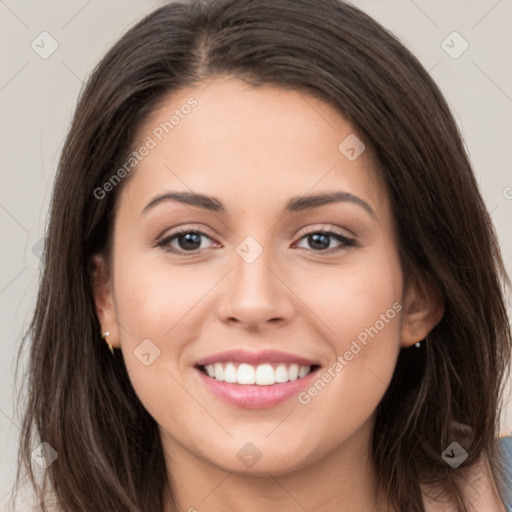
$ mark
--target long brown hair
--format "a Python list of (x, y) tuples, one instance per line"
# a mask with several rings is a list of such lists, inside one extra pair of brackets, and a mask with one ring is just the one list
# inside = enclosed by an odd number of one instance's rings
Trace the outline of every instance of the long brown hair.
[[(336, 106), (372, 150), (387, 187), (398, 230), (400, 255), (405, 273), (435, 284), (442, 294), (446, 312), (420, 348), (402, 349), (392, 381), (377, 410), (371, 451), (378, 478), (399, 511), (419, 512), (424, 510), (419, 482), (437, 482), (461, 511), (467, 511), (463, 472), (451, 468), (440, 455), (455, 440), (469, 453), (463, 467), (471, 467), (483, 453), (490, 459), (495, 480), (500, 486), (501, 470), (496, 448), (502, 388), (509, 371), (511, 340), (503, 289), (508, 282), (492, 223), (480, 194), (460, 134), (441, 92), (415, 57), (389, 32), (357, 8), (338, 0), (213, 0), (169, 3), (142, 19), (117, 42), (93, 71), (79, 99), (74, 119), (63, 149), (54, 186), (39, 293), (33, 318), (22, 342), (31, 341), (17, 481), (26, 470), (41, 510), (47, 510), (50, 491), (59, 511), (87, 512), (100, 511), (161, 512), (166, 472), (157, 425), (136, 396), (119, 352), (113, 360), (102, 339), (92, 294), (91, 257), (97, 253), (109, 254), (114, 205), (129, 176), (101, 200), (94, 194), (126, 160), (140, 124), (171, 92), (224, 74), (256, 85), (268, 84), (312, 94)], [(39, 481), (31, 463), (31, 451), (44, 440), (59, 454)]]

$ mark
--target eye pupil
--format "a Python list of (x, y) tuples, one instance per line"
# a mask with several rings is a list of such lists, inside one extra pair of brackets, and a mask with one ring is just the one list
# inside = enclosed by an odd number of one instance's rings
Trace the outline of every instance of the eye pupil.
[[(190, 232), (185, 234), (179, 235), (178, 241), (180, 248), (186, 250), (186, 249), (193, 250), (199, 248), (194, 245), (200, 246), (200, 235), (197, 233)], [(183, 240), (186, 243), (182, 243)]]
[(321, 233), (315, 233), (309, 235), (309, 242), (313, 248), (321, 249), (325, 249), (329, 247), (329, 236), (325, 234)]

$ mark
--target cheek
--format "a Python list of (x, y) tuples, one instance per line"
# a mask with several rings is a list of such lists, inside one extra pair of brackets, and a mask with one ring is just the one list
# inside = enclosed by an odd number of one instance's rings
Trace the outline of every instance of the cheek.
[(336, 272), (318, 277), (313, 293), (309, 298), (315, 312), (320, 312), (321, 321), (326, 326), (323, 330), (333, 352), (332, 362), (327, 369), (323, 369), (318, 378), (298, 399), (307, 411), (315, 411), (317, 424), (322, 426), (325, 435), (335, 439), (362, 424), (371, 416), (385, 392), (392, 378), (400, 348), (402, 304), (402, 274), (398, 259), (393, 252), (383, 250), (380, 256), (378, 251), (360, 259), (355, 264), (340, 268)]
[(179, 338), (174, 335), (175, 329), (180, 327), (188, 313), (207, 291), (214, 281), (193, 265), (173, 266), (161, 260), (158, 262), (146, 261), (142, 258), (138, 259), (120, 258), (117, 262), (115, 279), (116, 313), (119, 321), (126, 327), (121, 333), (122, 342), (128, 341), (132, 343), (142, 338), (154, 338), (165, 342), (169, 339), (173, 339), (173, 346)]
[[(377, 371), (381, 366), (387, 377), (392, 373), (400, 346), (402, 285), (402, 271), (398, 256), (391, 244), (383, 241), (368, 250), (363, 249), (348, 255), (342, 265), (320, 267), (314, 276), (310, 276), (305, 280), (296, 280), (295, 288), (302, 287), (297, 293), (307, 298), (305, 302), (318, 319), (317, 324), (322, 326), (322, 332), (333, 350), (333, 359), (348, 352), (349, 366), (354, 367), (365, 364), (374, 365)], [(356, 371), (352, 377), (356, 382), (368, 377), (366, 373), (360, 374)]]
[(175, 424), (174, 411), (182, 411), (186, 417), (192, 418), (204, 413), (190, 397), (182, 386), (188, 388), (184, 380), (192, 360), (191, 349), (194, 345), (193, 341), (200, 338), (212, 309), (208, 302), (210, 293), (227, 269), (198, 264), (174, 265), (161, 256), (150, 261), (140, 256), (130, 257), (127, 251), (115, 261), (115, 278), (116, 314), (120, 326), (119, 331), (123, 356), (132, 386), (147, 410), (160, 424)]
[(207, 279), (200, 279), (198, 272), (193, 272), (185, 267), (175, 267), (149, 264), (142, 258), (131, 258), (127, 256), (118, 258), (115, 262), (115, 278), (114, 291), (116, 299), (115, 311), (119, 326), (118, 330), (125, 364), (135, 391), (151, 414), (170, 405), (162, 402), (167, 397), (172, 397), (177, 384), (173, 377), (178, 377), (179, 370), (178, 365), (197, 324), (194, 320), (194, 307), (207, 290)]
[(307, 314), (313, 322), (313, 314), (317, 319), (316, 324), (322, 327), (322, 333), (329, 341), (336, 354), (340, 355), (350, 348), (352, 341), (357, 339), (363, 343), (374, 338), (381, 340), (374, 349), (379, 350), (389, 349), (391, 353), (395, 352), (394, 344), (399, 345), (400, 329), (400, 317), (402, 294), (402, 272), (398, 257), (395, 253), (392, 246), (382, 243), (378, 249), (351, 253), (341, 265), (317, 266), (316, 271), (288, 277), (289, 282), (293, 279), (293, 287), (311, 310)]
[(355, 272), (345, 277), (343, 285), (339, 287), (337, 301), (337, 316), (333, 315), (334, 331), (340, 334), (336, 337), (337, 353), (351, 348), (346, 344), (356, 339), (363, 344), (370, 339), (379, 336), (380, 342), (379, 346), (390, 348), (390, 344), (398, 343), (397, 337), (399, 333), (399, 319), (401, 291), (390, 269), (380, 271), (373, 271), (367, 270), (361, 275)]

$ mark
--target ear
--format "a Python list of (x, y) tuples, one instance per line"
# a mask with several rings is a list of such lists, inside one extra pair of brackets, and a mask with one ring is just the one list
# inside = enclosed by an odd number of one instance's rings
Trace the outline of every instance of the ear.
[(119, 348), (119, 336), (117, 320), (113, 301), (112, 286), (109, 269), (105, 257), (101, 255), (93, 255), (91, 263), (92, 273), (92, 280), (93, 294), (96, 311), (101, 327), (101, 335), (107, 330), (110, 334), (106, 340), (115, 348)]
[(404, 349), (424, 339), (439, 322), (444, 314), (444, 301), (441, 293), (438, 287), (434, 284), (411, 274), (408, 276), (405, 289), (404, 308), (404, 313), (402, 323), (401, 345)]

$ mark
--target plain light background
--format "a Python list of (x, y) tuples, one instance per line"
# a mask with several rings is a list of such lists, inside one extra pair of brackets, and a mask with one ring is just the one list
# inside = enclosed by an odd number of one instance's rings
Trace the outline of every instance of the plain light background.
[[(36, 296), (40, 263), (38, 253), (44, 232), (52, 186), (60, 152), (69, 126), (79, 92), (88, 75), (110, 46), (132, 25), (163, 2), (135, 0), (70, 0), (66, 2), (43, 0), (0, 0), (0, 38), (1, 46), (0, 87), (0, 167), (1, 177), (0, 200), (1, 254), (0, 277), (1, 346), (0, 369), (0, 510), (6, 510), (15, 474), (20, 419), (15, 410), (14, 362), (23, 331), (28, 324)], [(496, 227), (508, 271), (512, 275), (512, 174), (510, 166), (512, 156), (512, 0), (434, 0), (354, 1), (350, 2), (366, 11), (394, 33), (418, 57), (445, 94), (465, 139), (481, 190)], [(512, 433), (512, 403), (510, 393), (505, 402), (506, 414), (502, 422), (502, 435)], [(52, 54), (43, 59), (40, 53), (51, 49), (51, 44), (58, 45)]]

